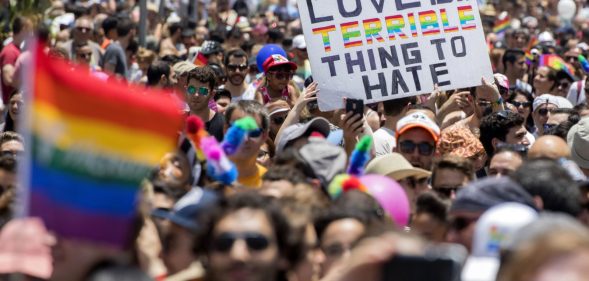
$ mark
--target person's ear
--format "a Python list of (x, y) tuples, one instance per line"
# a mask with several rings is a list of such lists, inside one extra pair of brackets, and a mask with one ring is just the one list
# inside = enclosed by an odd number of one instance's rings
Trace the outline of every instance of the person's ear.
[(168, 77), (164, 74), (163, 73), (160, 77), (160, 81), (163, 85), (167, 85), (168, 83)]
[(539, 196), (534, 196), (533, 199), (535, 205), (537, 209), (541, 211), (544, 210), (544, 204), (542, 198)]
[(496, 150), (497, 146), (500, 142), (500, 140), (496, 138), (493, 138), (491, 141), (491, 143), (493, 147), (494, 150)]

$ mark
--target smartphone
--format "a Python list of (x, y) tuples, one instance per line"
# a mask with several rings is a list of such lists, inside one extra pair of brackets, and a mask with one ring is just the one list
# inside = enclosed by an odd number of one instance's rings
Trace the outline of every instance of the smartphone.
[(468, 254), (465, 248), (459, 245), (453, 244), (439, 244), (441, 245), (430, 246), (426, 249), (425, 254), (421, 256), (397, 255), (383, 265), (382, 272), (382, 281), (460, 281), (461, 275), (462, 267), (466, 260)]
[(364, 101), (360, 99), (353, 99), (347, 98), (346, 101), (346, 112), (353, 112), (353, 115), (358, 115), (362, 116), (364, 111)]

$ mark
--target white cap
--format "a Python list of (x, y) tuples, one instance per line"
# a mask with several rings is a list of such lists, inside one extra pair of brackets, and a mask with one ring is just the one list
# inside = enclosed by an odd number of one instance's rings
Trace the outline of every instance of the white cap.
[(415, 112), (408, 115), (399, 120), (397, 124), (396, 132), (397, 138), (404, 133), (410, 129), (415, 128), (420, 128), (424, 129), (430, 133), (435, 142), (439, 141), (440, 134), (440, 130), (437, 124), (435, 123), (428, 117), (423, 113), (419, 112)]
[(293, 48), (299, 49), (303, 49), (307, 48), (304, 36), (302, 35), (298, 35), (293, 38), (293, 45), (292, 43)]
[(557, 108), (568, 108), (572, 110), (573, 106), (569, 100), (563, 97), (551, 95), (552, 94), (544, 94), (540, 96), (539, 96), (534, 99), (533, 106), (533, 111), (535, 111), (543, 104), (548, 103), (556, 105)]
[(550, 32), (546, 31), (543, 32), (538, 35), (538, 40), (540, 43), (551, 42), (553, 43), (554, 42), (554, 38), (552, 34)]
[(473, 240), (471, 256), (467, 260), (462, 272), (462, 281), (494, 281), (500, 264), (499, 257), (500, 251), (505, 245), (506, 241), (522, 227), (535, 220), (538, 216), (537, 212), (528, 206), (521, 204), (512, 202), (508, 202), (495, 206), (488, 210), (481, 216), (476, 225)]

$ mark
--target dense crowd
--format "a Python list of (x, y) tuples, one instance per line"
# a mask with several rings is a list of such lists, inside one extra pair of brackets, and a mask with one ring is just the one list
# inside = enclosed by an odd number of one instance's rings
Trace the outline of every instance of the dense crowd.
[[(589, 253), (589, 129), (588, 107), (589, 5), (586, 1), (490, 1), (479, 7), (494, 74), (494, 82), (481, 77), (481, 86), (406, 97), (365, 105), (362, 115), (346, 110), (344, 98), (338, 111), (320, 111), (317, 100), (322, 82), (313, 79), (296, 0), (146, 0), (147, 21), (140, 26), (140, 1), (99, 0), (37, 1), (37, 14), (17, 14), (12, 8), (17, 1), (0, 1), (0, 28), (5, 36), (0, 53), (2, 103), (0, 150), (0, 281), (19, 276), (25, 280), (325, 280), (457, 280), (439, 276), (417, 277), (424, 272), (436, 272), (431, 252), (436, 249), (438, 259), (452, 260), (462, 268), (455, 273), (462, 280), (537, 281), (552, 280), (587, 280)], [(120, 82), (161, 90), (171, 96), (184, 116), (202, 119), (206, 131), (221, 143), (232, 124), (251, 116), (259, 129), (249, 131), (242, 146), (228, 157), (237, 169), (237, 180), (228, 184), (211, 177), (195, 143), (181, 131), (177, 150), (167, 153), (141, 186), (136, 231), (125, 248), (118, 249), (99, 244), (56, 237), (34, 221), (15, 217), (19, 203), (17, 169), (27, 141), (20, 134), (22, 109), (27, 107), (25, 66), (30, 59), (34, 37), (51, 57), (67, 60), (73, 71), (85, 71), (108, 84)], [(349, 175), (349, 165), (367, 135), (372, 139), (371, 159), (360, 176)], [(31, 248), (20, 256), (8, 253), (18, 240)], [(407, 266), (396, 265), (394, 257), (431, 257), (407, 261)], [(573, 17), (564, 17), (561, 12), (573, 3)], [(51, 278), (40, 264), (50, 264)]]

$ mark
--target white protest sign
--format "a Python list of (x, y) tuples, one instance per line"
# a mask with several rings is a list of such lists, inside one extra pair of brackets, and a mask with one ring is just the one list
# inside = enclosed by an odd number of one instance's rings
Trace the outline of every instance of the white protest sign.
[(470, 87), (481, 85), (481, 78), (485, 77), (489, 81), (493, 81), (492, 69), (476, 0), (467, 1), (463, 0), (297, 0), (311, 64), (313, 78), (320, 83), (319, 106), (321, 110), (331, 110), (343, 107), (342, 97), (362, 99), (367, 103), (371, 103), (432, 92), (436, 82), (442, 90)]

